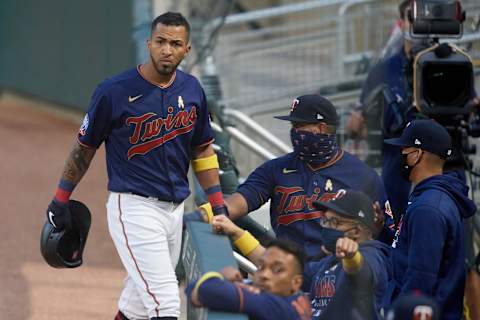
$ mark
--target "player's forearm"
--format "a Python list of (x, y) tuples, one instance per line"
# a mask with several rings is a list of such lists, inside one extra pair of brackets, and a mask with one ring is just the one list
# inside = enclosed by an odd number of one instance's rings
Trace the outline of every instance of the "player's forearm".
[(256, 238), (247, 231), (242, 230), (242, 231), (237, 233), (231, 237), (235, 245), (244, 256), (245, 256), (253, 263), (257, 266), (259, 265), (259, 260), (264, 253), (266, 249), (259, 242)]
[(357, 274), (361, 270), (364, 263), (364, 261), (363, 257), (360, 252), (361, 251), (356, 251), (356, 253), (350, 258), (343, 258), (342, 260), (342, 264), (343, 268), (347, 274)]
[(55, 197), (58, 201), (63, 202), (67, 202), (70, 195), (73, 190), (80, 181), (85, 174), (88, 169), (91, 162), (96, 152), (96, 149), (83, 146), (78, 143), (76, 143), (73, 147), (67, 159), (66, 159), (64, 167), (59, 186), (56, 193)]
[(219, 176), (218, 174), (219, 170), (218, 161), (212, 146), (208, 144), (208, 146), (197, 148), (194, 153), (192, 163), (193, 169), (198, 180), (202, 188), (206, 190), (214, 186), (219, 185)]
[(215, 215), (220, 214), (227, 214), (224, 203), (223, 196), (220, 185), (219, 174), (219, 166), (217, 157), (211, 145), (210, 145), (196, 149), (192, 162), (192, 166), (199, 183), (205, 192)]
[(248, 214), (248, 206), (247, 202), (243, 196), (243, 195), (237, 192), (233, 194), (224, 199), (226, 205), (228, 209), (229, 215), (230, 220), (235, 220)]

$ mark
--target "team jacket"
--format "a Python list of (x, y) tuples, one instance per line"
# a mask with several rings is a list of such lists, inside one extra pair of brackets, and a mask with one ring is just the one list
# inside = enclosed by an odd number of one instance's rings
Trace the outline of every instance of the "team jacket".
[[(203, 282), (198, 289), (198, 297), (203, 306), (212, 310), (247, 314), (251, 320), (270, 320), (274, 319), (291, 320), (311, 320), (311, 311), (309, 299), (306, 295), (299, 293), (288, 297), (284, 297), (264, 292), (258, 294), (250, 292), (234, 283), (217, 278), (210, 278)], [(189, 298), (196, 282), (192, 282), (185, 290), (187, 296)]]
[[(294, 153), (290, 153), (278, 158), (268, 161), (257, 168), (237, 190), (246, 199), (249, 212), (257, 209), (270, 199), (270, 221), (273, 229), (278, 237), (288, 238), (303, 247), (309, 258), (316, 257), (320, 252), (321, 241), (319, 236), (321, 227), (318, 221), (323, 212), (314, 208), (312, 203), (316, 200), (327, 201), (333, 198), (339, 189), (353, 189), (363, 191), (373, 200), (382, 204), (386, 204), (386, 197), (383, 185), (377, 173), (357, 158), (343, 150), (343, 153), (337, 161), (327, 167), (314, 171), (305, 162), (298, 159)], [(387, 214), (385, 225), (392, 226), (391, 216)], [(385, 230), (385, 242), (389, 237), (388, 230)]]
[(157, 197), (164, 201), (181, 202), (190, 194), (187, 175), (193, 148), (210, 143), (212, 137), (205, 95), (198, 81), (192, 76), (177, 70), (175, 79), (168, 87), (162, 88), (144, 79), (138, 69), (130, 69), (101, 83), (94, 92), (90, 105), (78, 135), (78, 141), (85, 146), (97, 148), (105, 141), (108, 178), (108, 190), (119, 192), (128, 192), (145, 196)]
[(391, 272), (391, 268), (388, 256), (390, 248), (386, 245), (378, 241), (373, 240), (362, 243), (359, 248), (364, 262), (359, 272), (350, 276), (344, 271), (341, 261), (334, 256), (328, 256), (317, 262), (307, 263), (304, 274), (304, 283), (303, 288), (310, 291), (310, 297), (313, 311), (312, 319), (345, 319), (368, 320), (380, 319), (379, 312)]
[(465, 262), (463, 225), (462, 218), (468, 218), (476, 212), (476, 206), (468, 197), (468, 188), (460, 178), (460, 174), (456, 172), (450, 172), (440, 175), (431, 177), (419, 183), (414, 189), (409, 198), (409, 206), (398, 227), (391, 255), (391, 260), (393, 268), (393, 278), (389, 283), (386, 305), (390, 304), (396, 298), (415, 290), (420, 291), (435, 298), (439, 305), (443, 307), (443, 319), (461, 319), (463, 311), (463, 299), (465, 280)]

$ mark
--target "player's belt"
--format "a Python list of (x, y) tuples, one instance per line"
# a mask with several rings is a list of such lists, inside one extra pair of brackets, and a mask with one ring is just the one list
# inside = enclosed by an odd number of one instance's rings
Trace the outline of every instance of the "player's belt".
[(179, 204), (177, 202), (170, 200), (172, 199), (167, 199), (151, 196), (143, 194), (136, 192), (127, 192), (130, 194), (145, 198), (152, 200), (166, 202), (175, 203)]

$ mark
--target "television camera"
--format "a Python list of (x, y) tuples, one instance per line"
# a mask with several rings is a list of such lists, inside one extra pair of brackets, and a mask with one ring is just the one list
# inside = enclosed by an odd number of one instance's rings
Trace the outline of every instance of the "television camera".
[[(413, 60), (408, 68), (403, 70), (405, 79), (407, 80), (410, 100), (400, 99), (384, 83), (375, 87), (366, 95), (364, 114), (369, 130), (376, 127), (381, 130), (385, 138), (400, 135), (407, 122), (413, 118), (431, 118), (437, 121), (447, 129), (452, 137), (453, 145), (453, 153), (447, 162), (447, 166), (457, 168), (468, 168), (465, 155), (475, 153), (475, 147), (468, 145), (468, 136), (480, 137), (480, 120), (472, 121), (475, 94), (474, 85), (474, 70), (472, 60), (466, 52), (454, 44), (442, 41), (443, 39), (460, 38), (463, 34), (463, 26), (466, 16), (459, 0), (412, 0), (407, 11), (409, 30), (405, 35), (405, 39), (409, 40), (412, 46), (412, 54)], [(378, 127), (379, 123), (383, 123), (384, 112), (388, 105), (393, 110), (392, 123), (388, 128)], [(375, 156), (367, 160), (371, 166), (379, 166), (381, 159)], [(380, 148), (383, 141), (369, 141), (370, 146)]]
[(475, 104), (474, 75), (473, 63), (469, 55), (457, 46), (448, 42), (440, 43), (439, 38), (460, 38), (463, 34), (463, 25), (466, 15), (459, 0), (413, 0), (408, 15), (410, 23), (410, 33), (413, 38), (425, 38), (430, 39), (430, 46), (416, 54), (413, 63), (413, 104), (420, 114), (436, 120), (448, 130), (452, 138), (453, 146), (453, 153), (446, 166), (457, 168), (471, 167), (466, 161), (465, 155), (475, 153), (475, 147), (468, 144), (468, 136), (480, 136), (480, 125), (478, 121), (470, 121)]

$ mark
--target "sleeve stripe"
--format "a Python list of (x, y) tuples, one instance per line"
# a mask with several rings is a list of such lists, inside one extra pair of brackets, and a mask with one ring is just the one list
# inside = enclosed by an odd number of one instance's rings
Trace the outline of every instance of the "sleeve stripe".
[(206, 146), (213, 143), (215, 140), (216, 139), (212, 138), (210, 140), (204, 143), (197, 145), (196, 145), (193, 147), (200, 148)]
[(84, 147), (91, 149), (98, 149), (98, 148), (84, 143), (79, 140), (77, 136), (77, 140), (78, 144)]
[(239, 312), (243, 312), (244, 308), (244, 299), (243, 292), (241, 288), (239, 286), (235, 285), (235, 286), (237, 289), (239, 296)]

